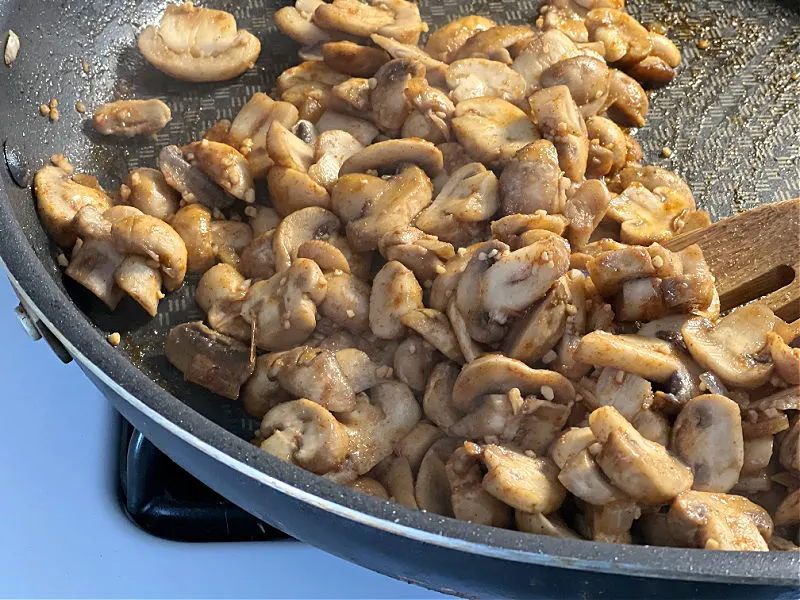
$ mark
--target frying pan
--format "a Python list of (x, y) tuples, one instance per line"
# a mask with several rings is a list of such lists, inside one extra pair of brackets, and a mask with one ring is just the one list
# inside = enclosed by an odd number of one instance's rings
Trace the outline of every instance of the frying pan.
[[(0, 135), (9, 169), (0, 168), (0, 257), (28, 315), (54, 348), (74, 359), (122, 415), (186, 470), (242, 507), (298, 539), (385, 574), (436, 589), (471, 596), (559, 598), (798, 598), (800, 558), (797, 553), (746, 553), (629, 546), (557, 539), (475, 525), (412, 510), (348, 490), (273, 458), (248, 443), (256, 425), (236, 403), (226, 401), (184, 381), (163, 356), (163, 340), (171, 325), (202, 317), (193, 301), (193, 286), (188, 284), (162, 301), (158, 317), (150, 319), (129, 301), (111, 315), (87, 292), (64, 277), (54, 258), (58, 252), (39, 225), (29, 187), (30, 175), (53, 153), (64, 152), (80, 171), (96, 175), (108, 190), (119, 186), (119, 177), (137, 166), (154, 166), (159, 147), (195, 139), (218, 118), (231, 119), (255, 91), (269, 91), (277, 73), (297, 62), (295, 45), (277, 32), (270, 17), (282, 3), (268, 0), (210, 1), (207, 5), (228, 10), (263, 41), (263, 51), (256, 67), (234, 81), (217, 84), (185, 84), (163, 76), (144, 62), (134, 44), (139, 28), (157, 21), (166, 3), (141, 0), (110, 2), (0, 0), (0, 35), (11, 27), (23, 44), (12, 69), (0, 68)], [(629, 7), (645, 23), (663, 22), (682, 47), (685, 62), (675, 83), (653, 93), (648, 125), (638, 134), (648, 160), (677, 170), (689, 180), (699, 204), (717, 218), (763, 203), (800, 195), (800, 7), (796, 0), (640, 0)], [(72, 106), (80, 99), (91, 109), (113, 99), (159, 97), (171, 106), (174, 120), (154, 139), (119, 142), (99, 139)], [(423, 2), (423, 18), (433, 27), (466, 13), (486, 14), (501, 22), (530, 22), (535, 18), (538, 0)], [(55, 124), (38, 115), (37, 106), (58, 98), (62, 117)], [(115, 350), (104, 339), (112, 331), (122, 332), (123, 343)], [(670, 160), (660, 158), (663, 146), (673, 150)], [(706, 50), (696, 48), (698, 39), (709, 40)]]

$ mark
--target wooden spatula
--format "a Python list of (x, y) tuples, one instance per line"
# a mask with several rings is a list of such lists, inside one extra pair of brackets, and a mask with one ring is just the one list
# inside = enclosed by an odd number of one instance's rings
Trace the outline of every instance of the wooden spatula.
[(757, 299), (765, 304), (786, 321), (794, 321), (800, 317), (800, 198), (791, 200), (765, 205), (716, 223), (706, 228), (677, 236), (663, 244), (668, 249), (678, 251), (694, 243), (699, 245), (715, 278), (723, 311)]

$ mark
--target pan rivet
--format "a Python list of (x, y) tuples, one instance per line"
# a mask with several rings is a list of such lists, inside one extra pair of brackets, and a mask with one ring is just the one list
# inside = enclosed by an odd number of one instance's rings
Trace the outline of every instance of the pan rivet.
[(21, 325), (30, 338), (34, 341), (38, 341), (42, 337), (33, 320), (22, 305), (20, 303), (14, 310), (16, 316)]

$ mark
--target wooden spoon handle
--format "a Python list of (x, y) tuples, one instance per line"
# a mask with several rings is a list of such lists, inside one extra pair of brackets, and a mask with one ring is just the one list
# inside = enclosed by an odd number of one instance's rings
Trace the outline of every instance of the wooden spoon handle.
[(662, 245), (675, 252), (693, 244), (699, 245), (715, 278), (723, 311), (754, 300), (765, 304), (784, 320), (791, 321), (800, 318), (800, 198), (768, 204), (713, 224), (709, 227), (674, 237)]

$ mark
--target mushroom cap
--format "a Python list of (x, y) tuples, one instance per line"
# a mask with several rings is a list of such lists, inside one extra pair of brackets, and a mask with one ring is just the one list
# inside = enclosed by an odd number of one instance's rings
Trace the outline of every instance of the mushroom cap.
[(168, 5), (157, 27), (149, 26), (142, 31), (138, 39), (138, 46), (144, 57), (159, 70), (178, 79), (194, 82), (224, 81), (237, 76), (253, 66), (261, 50), (261, 44), (257, 38), (245, 30), (237, 30), (235, 18), (229, 13), (223, 11), (194, 7), (190, 1), (180, 5)]

